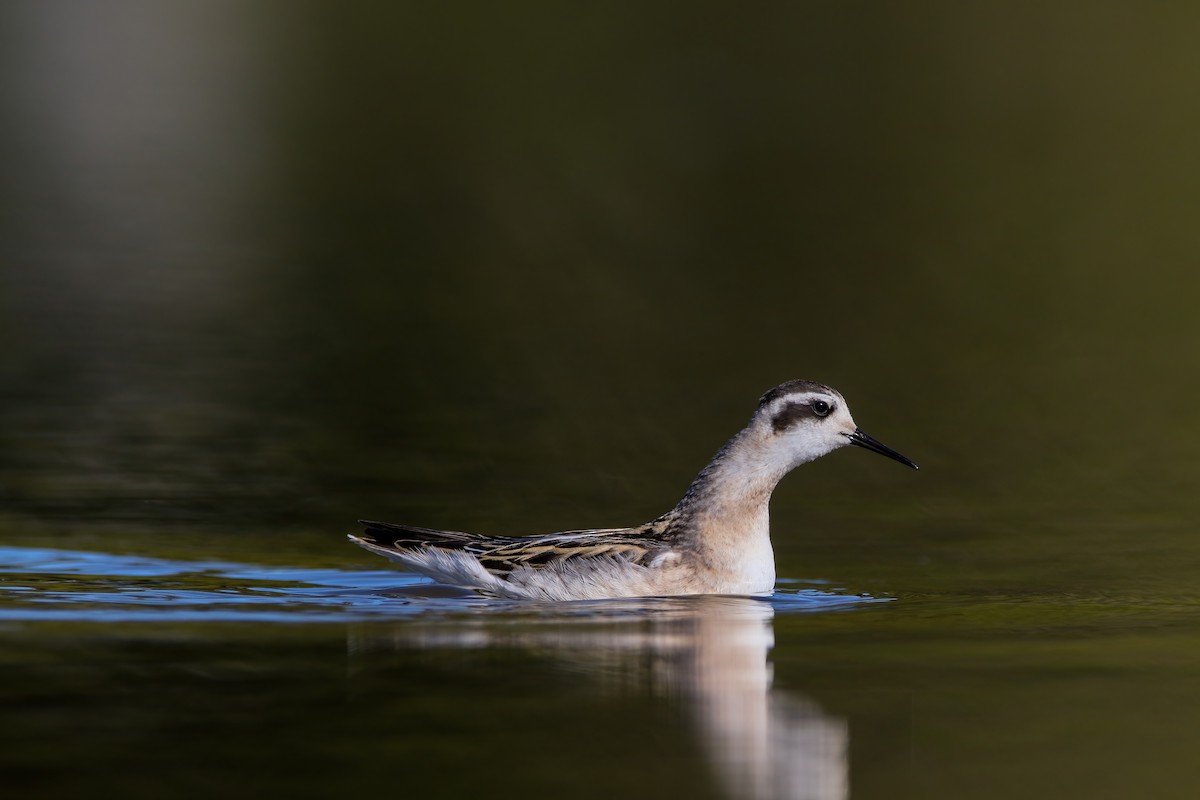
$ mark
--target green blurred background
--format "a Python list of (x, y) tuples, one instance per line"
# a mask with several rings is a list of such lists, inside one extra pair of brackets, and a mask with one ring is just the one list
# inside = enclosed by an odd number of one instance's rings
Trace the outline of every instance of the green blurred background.
[[(340, 529), (362, 514), (510, 532), (631, 523), (666, 510), (715, 448), (744, 421), (761, 391), (792, 376), (826, 381), (844, 390), (862, 426), (927, 467), (918, 477), (842, 454), (785, 485), (776, 513), (784, 529), (806, 525), (806, 508), (827, 518), (901, 514), (921, 531), (1026, 534), (1034, 516), (1081, 528), (1065, 550), (1086, 549), (1122, 523), (1175, 522), (1199, 444), (1196, 358), (1200, 103), (1199, 13), (1185, 5), (889, 4), (774, 3), (735, 11), (724, 5), (394, 4), (83, 3), (6, 3), (2, 21), (3, 296), (2, 483), (12, 527), (66, 530), (111, 521), (117, 536), (135, 526), (287, 531)], [(332, 557), (342, 544), (303, 544)]]
[[(1104, 662), (1138, 677), (1084, 696), (1124, 698), (1115, 715), (1137, 726), (1141, 688), (1189, 684), (1200, 668), (1195, 641), (1200, 390), (1200, 6), (1184, 3), (519, 3), (278, 3), (37, 0), (0, 5), (0, 536), (6, 544), (349, 568), (380, 566), (343, 540), (358, 516), (505, 534), (639, 523), (669, 509), (716, 448), (745, 422), (761, 392), (790, 377), (817, 379), (842, 389), (862, 427), (922, 465), (916, 474), (856, 450), (804, 468), (782, 484), (772, 508), (780, 574), (900, 598), (889, 611), (787, 623), (775, 653), (781, 670), (803, 670), (787, 636), (830, 636), (825, 663), (853, 673), (869, 662), (919, 670), (913, 643), (935, 641), (938, 664), (1015, 657), (1026, 638), (1082, 636), (1099, 649), (1049, 655), (1052, 671)], [(981, 690), (974, 676), (953, 690), (1000, 707), (1029, 684), (1020, 669)], [(1152, 712), (1174, 742), (1197, 742), (1181, 703), (1163, 697)], [(967, 777), (914, 790), (916, 796), (988, 796)], [(1097, 779), (1089, 796), (1128, 796), (1143, 780)], [(1081, 775), (1119, 746), (1084, 741)], [(1124, 648), (1129, 629), (1189, 636)], [(1154, 748), (1165, 788), (1186, 764)], [(880, 643), (861, 661), (840, 639)], [(1097, 729), (1086, 715), (1063, 738)], [(988, 771), (968, 758), (966, 776)]]

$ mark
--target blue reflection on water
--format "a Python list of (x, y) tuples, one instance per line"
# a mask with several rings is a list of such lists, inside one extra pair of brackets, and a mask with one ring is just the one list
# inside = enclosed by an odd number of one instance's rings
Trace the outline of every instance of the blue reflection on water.
[[(609, 616), (640, 613), (672, 604), (672, 597), (548, 604), (487, 599), (450, 587), (439, 586), (419, 575), (389, 570), (350, 570), (263, 566), (215, 561), (181, 561), (141, 556), (38, 548), (0, 547), (0, 620), (129, 622), (200, 621), (297, 622), (343, 621), (417, 614), (552, 609), (557, 613)], [(779, 613), (845, 610), (886, 599), (807, 588), (819, 582), (788, 581), (789, 586), (762, 600)]]

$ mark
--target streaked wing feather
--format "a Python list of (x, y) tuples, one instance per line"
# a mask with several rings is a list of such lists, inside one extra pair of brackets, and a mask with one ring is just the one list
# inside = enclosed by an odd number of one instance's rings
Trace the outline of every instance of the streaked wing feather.
[(464, 551), (473, 554), (485, 568), (494, 573), (507, 573), (520, 566), (536, 569), (570, 559), (611, 557), (641, 564), (647, 563), (668, 544), (661, 538), (662, 532), (653, 524), (631, 529), (590, 529), (525, 537), (493, 536), (453, 531), (443, 531), (419, 527), (361, 520), (364, 529), (363, 540), (380, 548), (399, 551), (433, 548)]

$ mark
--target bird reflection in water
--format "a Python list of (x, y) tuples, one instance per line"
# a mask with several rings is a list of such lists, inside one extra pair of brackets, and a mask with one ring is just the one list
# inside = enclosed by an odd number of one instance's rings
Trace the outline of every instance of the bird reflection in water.
[(366, 625), (350, 634), (351, 656), (391, 648), (527, 648), (550, 654), (614, 689), (644, 680), (654, 694), (683, 702), (693, 715), (699, 737), (729, 796), (738, 800), (833, 800), (848, 797), (848, 727), (844, 719), (831, 716), (805, 697), (773, 688), (768, 653), (774, 642), (772, 623), (775, 611), (768, 601), (743, 597), (705, 596), (641, 601), (619, 601), (572, 604), (589, 620), (610, 623), (601, 625), (555, 616), (553, 621), (581, 623), (527, 626), (489, 625), (486, 614), (437, 628), (407, 625), (386, 631)]

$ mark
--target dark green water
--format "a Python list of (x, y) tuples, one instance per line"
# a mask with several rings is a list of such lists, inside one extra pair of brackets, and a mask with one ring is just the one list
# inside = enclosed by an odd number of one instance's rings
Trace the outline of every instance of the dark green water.
[[(1200, 789), (1200, 493), (1200, 158), (1200, 11), (1178, 6), (994, 4), (786, 4), (741, 11), (717, 4), (409, 8), (123, 1), (99, 7), (65, 1), (6, 3), (0, 11), (0, 767), (5, 786), (38, 797), (323, 797), (386, 792), (410, 797), (989, 798), (1193, 798)], [(551, 606), (491, 602), (435, 591), (345, 542), (359, 516), (505, 534), (639, 523), (666, 511), (769, 386), (799, 376), (841, 388), (864, 429), (918, 461), (919, 473), (859, 451), (837, 453), (786, 478), (772, 504), (780, 590), (770, 601), (706, 598)]]

